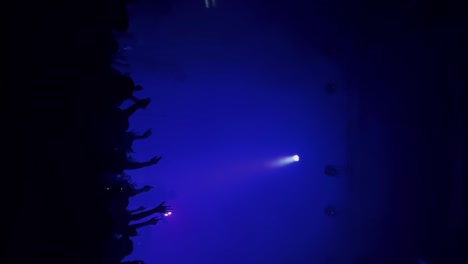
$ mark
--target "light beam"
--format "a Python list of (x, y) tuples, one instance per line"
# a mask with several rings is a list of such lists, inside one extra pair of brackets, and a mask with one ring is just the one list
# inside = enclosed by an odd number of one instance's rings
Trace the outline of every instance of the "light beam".
[(294, 156), (289, 156), (281, 158), (278, 159), (271, 162), (270, 165), (272, 167), (277, 167), (286, 165), (294, 162), (298, 162), (300, 160), (299, 155), (292, 155)]

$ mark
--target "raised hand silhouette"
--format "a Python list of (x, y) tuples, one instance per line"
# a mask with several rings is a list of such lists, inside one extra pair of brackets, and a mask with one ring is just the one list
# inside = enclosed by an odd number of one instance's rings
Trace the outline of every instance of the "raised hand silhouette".
[(164, 213), (172, 211), (171, 207), (170, 206), (166, 206), (165, 203), (166, 202), (162, 202), (161, 204), (156, 207), (155, 211), (158, 213)]
[(145, 138), (146, 138), (152, 135), (152, 131), (153, 130), (149, 129), (143, 133), (142, 137)]
[(157, 157), (153, 157), (149, 162), (150, 165), (154, 165), (158, 163), (162, 158), (161, 156), (155, 156)]
[(151, 101), (151, 99), (149, 98), (144, 98), (146, 99), (141, 99), (136, 102), (136, 104), (139, 108), (143, 109), (147, 109), (146, 108), (149, 104)]
[(148, 223), (152, 225), (156, 225), (159, 221), (160, 219), (156, 217), (153, 218), (149, 220), (148, 219)]

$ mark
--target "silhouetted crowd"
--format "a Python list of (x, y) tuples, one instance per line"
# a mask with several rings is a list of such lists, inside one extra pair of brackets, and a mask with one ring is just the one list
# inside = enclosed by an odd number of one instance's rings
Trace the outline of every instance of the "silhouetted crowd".
[[(100, 131), (101, 135), (96, 138), (96, 153), (101, 153), (97, 156), (104, 158), (100, 162), (102, 169), (99, 181), (99, 189), (98, 194), (103, 205), (108, 211), (111, 218), (112, 228), (104, 256), (106, 264), (121, 263), (122, 259), (131, 254), (133, 250), (133, 243), (131, 238), (137, 236), (140, 229), (145, 226), (156, 225), (160, 219), (153, 216), (157, 214), (166, 215), (171, 213), (171, 209), (163, 202), (157, 206), (147, 210), (143, 207), (132, 210), (128, 208), (130, 198), (142, 193), (150, 191), (151, 186), (144, 186), (139, 189), (126, 172), (158, 164), (162, 157), (156, 156), (147, 161), (142, 162), (133, 160), (130, 154), (134, 153), (132, 145), (135, 140), (143, 140), (151, 136), (151, 128), (140, 134), (130, 130), (129, 119), (139, 109), (145, 110), (151, 102), (150, 98), (138, 99), (133, 92), (142, 91), (143, 87), (135, 84), (129, 74), (124, 74), (112, 67), (101, 80), (100, 87), (107, 87), (102, 92), (97, 113), (102, 118), (95, 118), (96, 126), (95, 131)], [(115, 6), (114, 18), (109, 25), (113, 30), (126, 31), (128, 27), (128, 13), (125, 7), (125, 3), (121, 3)], [(113, 43), (112, 58), (114, 62), (122, 57), (123, 50), (118, 48), (118, 43)], [(128, 100), (132, 101), (132, 105), (121, 110), (120, 105)], [(139, 260), (124, 263), (144, 263)]]
[[(138, 187), (129, 174), (134, 170), (155, 165), (162, 159), (158, 155), (146, 161), (136, 161), (131, 157), (133, 141), (143, 140), (151, 136), (151, 128), (141, 134), (130, 130), (129, 118), (137, 111), (146, 109), (152, 101), (148, 98), (140, 98), (133, 93), (143, 91), (143, 86), (136, 85), (130, 74), (123, 73), (112, 66), (121, 63), (124, 51), (120, 46), (115, 33), (126, 34), (129, 26), (129, 16), (127, 5), (135, 0), (99, 0), (84, 2), (64, 1), (64, 4), (34, 1), (15, 4), (10, 11), (15, 18), (10, 35), (13, 44), (10, 52), (16, 56), (10, 63), (12, 84), (3, 89), (5, 101), (2, 110), (2, 123), (6, 128), (4, 150), (10, 154), (1, 163), (7, 172), (3, 178), (2, 191), (5, 212), (10, 212), (2, 228), (2, 239), (6, 242), (4, 263), (100, 263), (109, 264), (120, 263), (133, 252), (132, 237), (137, 236), (143, 227), (157, 224), (160, 218), (171, 213), (171, 209), (163, 202), (148, 209), (141, 207), (132, 210), (128, 208), (130, 198), (151, 190), (151, 186)], [(126, 101), (132, 101), (132, 105), (124, 109), (121, 105)], [(144, 263), (140, 260), (125, 263)]]
[[(170, 213), (170, 208), (163, 203), (151, 209), (147, 210), (143, 207), (132, 210), (128, 210), (129, 199), (139, 194), (151, 190), (151, 185), (138, 188), (126, 171), (138, 169), (154, 165), (160, 161), (161, 157), (157, 156), (145, 162), (134, 161), (130, 155), (133, 151), (132, 144), (135, 140), (142, 140), (147, 138), (152, 134), (150, 129), (141, 134), (129, 130), (129, 117), (139, 109), (144, 109), (150, 104), (150, 98), (138, 99), (133, 96), (133, 92), (142, 88), (136, 85), (130, 77), (114, 70), (104, 81), (104, 85), (113, 88), (107, 94), (107, 102), (109, 107), (102, 110), (102, 119), (96, 119), (99, 121), (97, 131), (102, 131), (106, 137), (99, 138), (99, 151), (103, 151), (102, 168), (102, 173), (100, 178), (99, 191), (100, 198), (105, 208), (109, 211), (112, 221), (112, 235), (107, 246), (106, 263), (118, 263), (133, 251), (133, 243), (130, 238), (138, 235), (138, 230), (145, 226), (158, 224), (159, 218), (153, 217), (144, 221), (140, 221), (157, 213), (162, 214)], [(117, 107), (126, 100), (132, 100), (134, 104), (123, 110)], [(140, 260), (132, 263), (142, 263)]]

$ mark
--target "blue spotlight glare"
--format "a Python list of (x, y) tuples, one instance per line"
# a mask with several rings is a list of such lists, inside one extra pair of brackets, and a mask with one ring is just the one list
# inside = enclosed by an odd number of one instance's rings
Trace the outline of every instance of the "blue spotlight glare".
[(297, 155), (295, 155), (292, 157), (293, 161), (298, 162), (299, 160), (299, 156)]

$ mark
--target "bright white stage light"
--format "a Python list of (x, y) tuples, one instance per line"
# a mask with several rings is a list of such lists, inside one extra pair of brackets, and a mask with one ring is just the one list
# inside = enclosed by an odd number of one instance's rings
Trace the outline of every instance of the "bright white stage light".
[(290, 156), (278, 159), (270, 163), (270, 166), (273, 167), (277, 167), (286, 165), (294, 162), (298, 162), (300, 158), (299, 159), (299, 155), (292, 155), (294, 156)]

